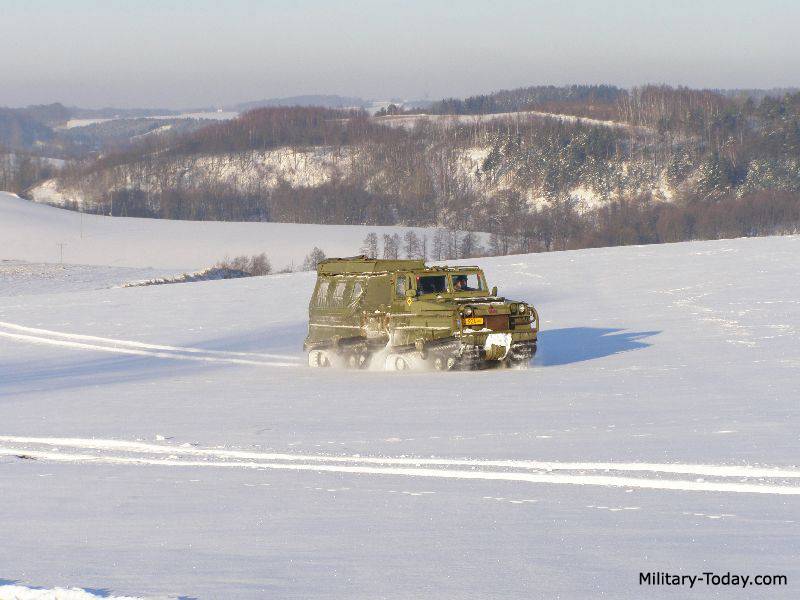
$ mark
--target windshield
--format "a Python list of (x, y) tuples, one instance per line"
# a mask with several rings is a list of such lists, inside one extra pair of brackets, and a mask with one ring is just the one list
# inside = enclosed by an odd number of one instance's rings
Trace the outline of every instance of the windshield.
[(454, 292), (472, 292), (485, 291), (486, 289), (482, 276), (477, 272), (454, 274), (451, 276), (452, 280), (452, 288)]
[(446, 275), (429, 275), (425, 276), (417, 276), (417, 290), (418, 294), (426, 294), (443, 293), (447, 292)]

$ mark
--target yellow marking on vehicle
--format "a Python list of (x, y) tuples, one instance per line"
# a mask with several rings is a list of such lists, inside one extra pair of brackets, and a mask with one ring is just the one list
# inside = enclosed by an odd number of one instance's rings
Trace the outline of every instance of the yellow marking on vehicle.
[(465, 317), (464, 320), (464, 324), (469, 326), (474, 325), (481, 325), (485, 322), (483, 317)]

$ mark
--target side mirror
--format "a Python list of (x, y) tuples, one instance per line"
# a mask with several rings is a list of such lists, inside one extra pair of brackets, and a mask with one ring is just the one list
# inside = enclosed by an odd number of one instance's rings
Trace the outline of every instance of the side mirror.
[(408, 298), (415, 298), (416, 296), (416, 291), (413, 289), (407, 289), (405, 292), (405, 297)]
[(491, 295), (493, 296), (497, 296), (498, 292), (497, 286), (493, 286), (491, 290)]

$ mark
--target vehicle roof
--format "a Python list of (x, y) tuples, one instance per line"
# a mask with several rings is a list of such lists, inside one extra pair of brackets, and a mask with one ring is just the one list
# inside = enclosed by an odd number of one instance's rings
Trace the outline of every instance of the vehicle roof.
[(398, 271), (405, 270), (424, 269), (425, 265), (423, 260), (419, 259), (401, 260), (403, 259), (370, 259), (363, 256), (340, 258), (333, 258), (324, 260), (319, 263), (317, 270), (319, 275), (326, 274), (366, 273)]
[(319, 275), (329, 275), (363, 273), (380, 273), (402, 271), (423, 271), (432, 273), (461, 271), (480, 268), (476, 266), (427, 266), (422, 259), (371, 259), (364, 256), (337, 258), (326, 259), (318, 263), (317, 271)]

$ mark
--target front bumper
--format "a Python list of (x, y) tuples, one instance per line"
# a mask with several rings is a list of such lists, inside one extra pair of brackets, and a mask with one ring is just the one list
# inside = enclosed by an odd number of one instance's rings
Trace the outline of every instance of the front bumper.
[(474, 361), (502, 361), (508, 358), (513, 361), (520, 362), (530, 360), (536, 352), (537, 347), (536, 332), (532, 331), (522, 332), (483, 332), (466, 334), (461, 339), (461, 356), (469, 356)]

